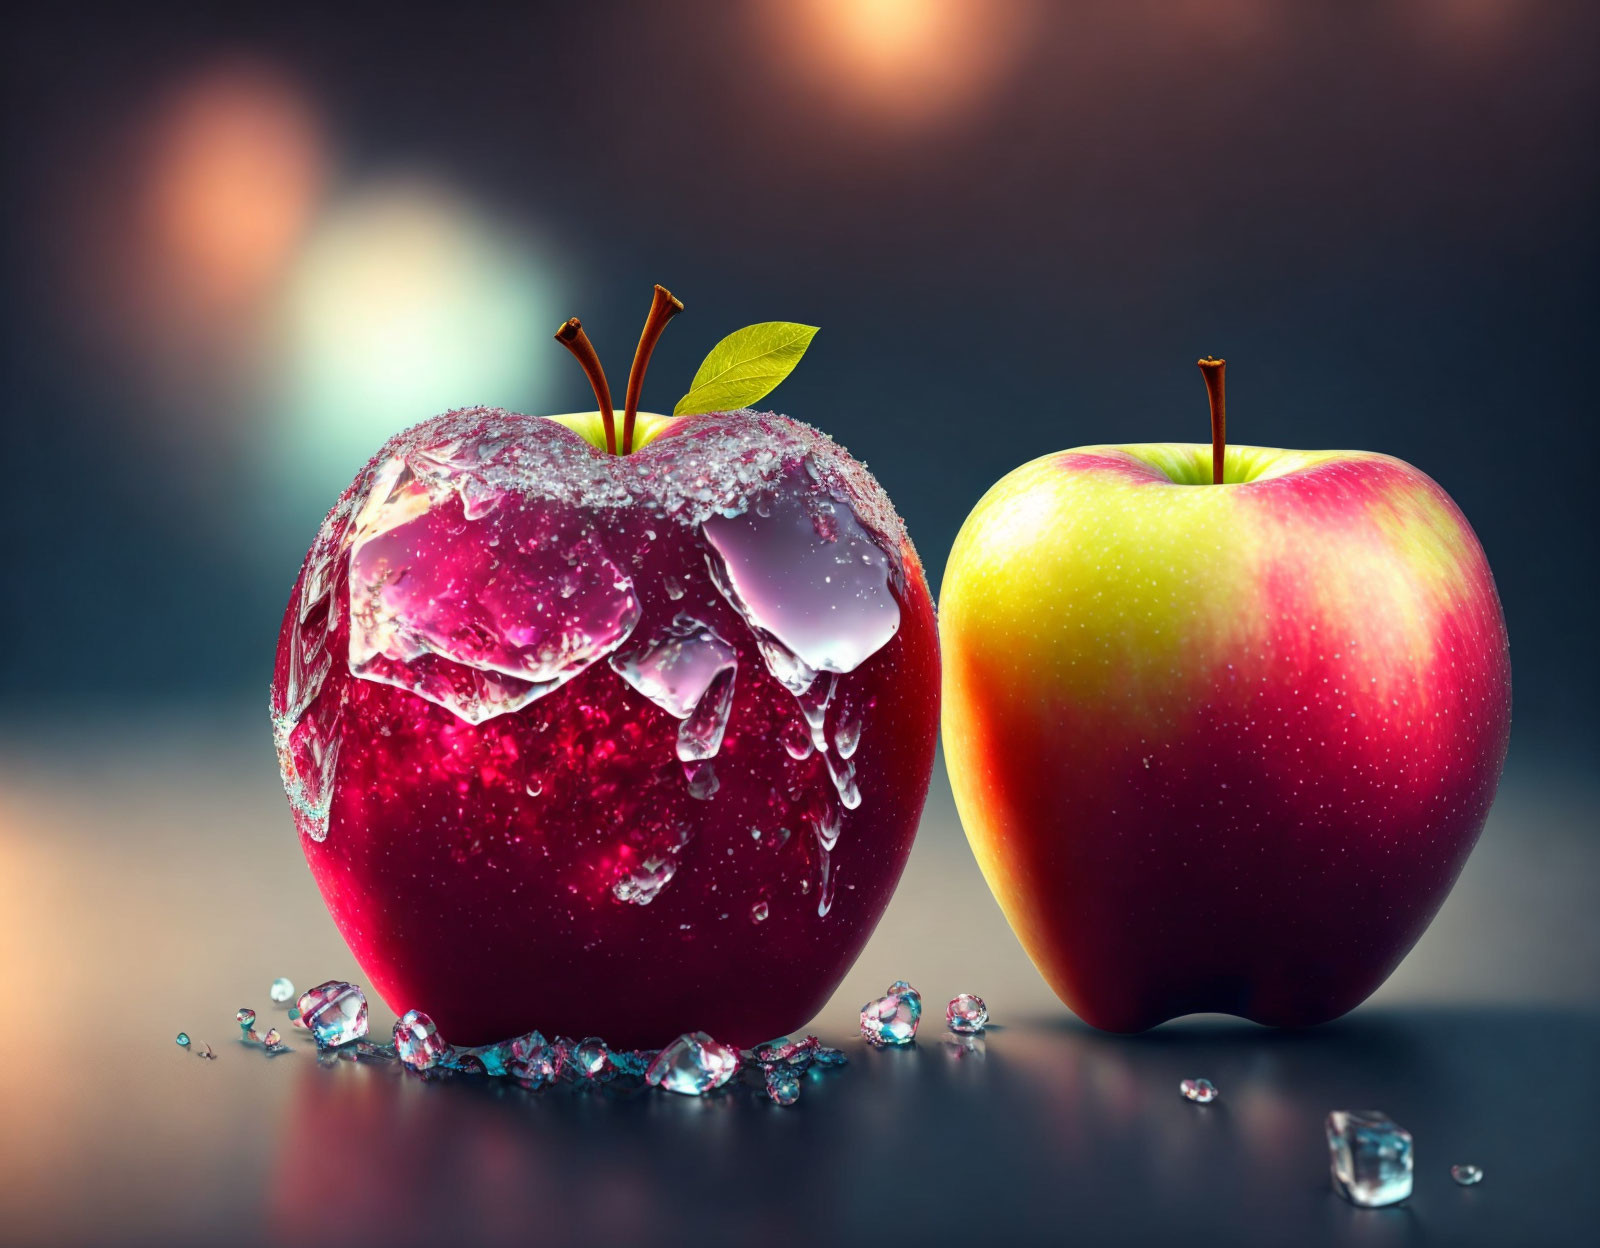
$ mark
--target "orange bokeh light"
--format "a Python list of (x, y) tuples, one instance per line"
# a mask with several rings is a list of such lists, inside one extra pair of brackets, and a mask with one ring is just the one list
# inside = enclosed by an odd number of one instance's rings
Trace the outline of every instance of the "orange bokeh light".
[(157, 116), (149, 135), (149, 157), (142, 172), (138, 227), (142, 249), (178, 304), (199, 315), (236, 313), (260, 300), (282, 273), (309, 220), (323, 183), (325, 160), (319, 127), (306, 102), (290, 85), (269, 72), (246, 66), (225, 66), (207, 72), (177, 91)]
[(772, 40), (795, 69), (832, 101), (890, 123), (916, 123), (944, 116), (976, 101), (1000, 79), (1012, 60), (1032, 9), (1009, 0), (797, 0), (765, 11), (775, 27)]

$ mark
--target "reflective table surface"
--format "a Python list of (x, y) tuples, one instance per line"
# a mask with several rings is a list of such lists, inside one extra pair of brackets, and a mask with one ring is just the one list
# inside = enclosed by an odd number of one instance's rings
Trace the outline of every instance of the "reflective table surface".
[[(320, 1063), (302, 1031), (279, 1057), (240, 1044), (232, 1013), (243, 1004), (289, 1032), (266, 987), (281, 974), (303, 987), (334, 976), (362, 981), (305, 871), (278, 785), (264, 722), (214, 711), (26, 733), (8, 725), (0, 758), (0, 965), (10, 1009), (0, 1037), (0, 1244), (781, 1244), (896, 1243), (1557, 1244), (1586, 1242), (1599, 1222), (1600, 922), (1594, 903), (1600, 870), (1591, 773), (1515, 755), (1489, 828), (1443, 913), (1390, 982), (1363, 1009), (1318, 1030), (1285, 1033), (1207, 1016), (1131, 1038), (1099, 1034), (1076, 1022), (1036, 976), (977, 874), (939, 772), (913, 859), (887, 918), (813, 1030), (851, 1055), (848, 1067), (808, 1079), (800, 1104), (783, 1110), (743, 1087), (703, 1101), (634, 1089), (532, 1093), (493, 1081), (421, 1082), (389, 1064)], [(1334, 1108), (1382, 1108), (1415, 1135), (1416, 1191), (1402, 1207), (1360, 1211), (1331, 1192), (1322, 1119)], [(922, 989), (927, 1009), (917, 1044), (903, 1051), (870, 1051), (854, 1033), (858, 1006), (900, 976)], [(987, 998), (995, 1026), (963, 1045), (943, 1028), (943, 1001), (964, 990)], [(1211, 1078), (1222, 1095), (1207, 1108), (1182, 1101), (1177, 1084), (1188, 1075)], [(1457, 1188), (1448, 1170), (1462, 1161), (1484, 1168), (1479, 1187)], [(173, 1044), (179, 1029), (217, 1053), (207, 1062)], [(385, 1039), (393, 1017), (374, 1000), (373, 1037)]]

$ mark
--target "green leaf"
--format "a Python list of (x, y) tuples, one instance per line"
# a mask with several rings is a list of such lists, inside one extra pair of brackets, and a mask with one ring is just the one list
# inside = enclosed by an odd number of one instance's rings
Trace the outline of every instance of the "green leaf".
[(734, 410), (752, 405), (770, 393), (795, 368), (819, 329), (791, 322), (768, 322), (749, 326), (730, 334), (715, 346), (697, 371), (688, 393), (674, 406), (674, 416)]

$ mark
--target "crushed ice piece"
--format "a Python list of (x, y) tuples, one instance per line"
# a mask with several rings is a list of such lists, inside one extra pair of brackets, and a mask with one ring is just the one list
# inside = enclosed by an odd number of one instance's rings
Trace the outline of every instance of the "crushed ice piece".
[(550, 1068), (549, 1079), (559, 1075), (564, 1056), (557, 1045), (549, 1045), (540, 1031), (536, 1030), (513, 1038), (487, 1045), (454, 1047), (440, 1062), (463, 1073), (482, 1074), (498, 1077), (513, 1074), (513, 1068), (524, 1068), (524, 1073), (518, 1077), (527, 1078), (543, 1073), (547, 1061)]
[(274, 1028), (270, 1028), (262, 1039), (263, 1045), (269, 1050), (274, 1050), (283, 1047), (283, 1042), (279, 1032)]
[(688, 791), (691, 797), (700, 800), (708, 800), (720, 789), (720, 782), (715, 772), (712, 760), (706, 759), (699, 761), (686, 762), (682, 764)]
[(630, 645), (612, 654), (608, 664), (633, 688), (679, 720), (687, 720), (721, 678), (728, 677), (728, 691), (731, 696), (731, 678), (737, 667), (737, 652), (710, 625), (681, 611), (671, 622), (645, 641), (630, 640)]
[(396, 1056), (409, 1068), (419, 1071), (430, 1069), (447, 1057), (450, 1047), (439, 1033), (431, 1017), (419, 1010), (410, 1009), (396, 1022), (393, 1032), (393, 1040)]
[(988, 1024), (989, 1012), (983, 999), (975, 995), (962, 993), (958, 995), (948, 1003), (946, 1017), (949, 1030), (956, 1033), (973, 1034), (982, 1032)]
[(236, 1020), (240, 1026), (242, 1031), (248, 1032), (254, 1026), (257, 1017), (256, 1012), (252, 1009), (245, 1007), (239, 1009), (236, 1013)]
[(335, 697), (317, 698), (302, 714), (273, 715), (272, 728), (281, 776), (297, 829), (315, 841), (322, 841), (327, 837), (342, 736), (342, 718), (348, 690)]
[(852, 672), (887, 643), (900, 627), (900, 609), (890, 589), (891, 562), (847, 505), (823, 502), (827, 523), (795, 492), (772, 495), (769, 508), (706, 518), (701, 528), (715, 555), (709, 560), (715, 585), (766, 644), (761, 647), (774, 675), (793, 689), (801, 668), (832, 673)]
[(863, 1038), (876, 1047), (907, 1045), (913, 1041), (920, 1021), (921, 1011), (920, 994), (905, 981), (900, 980), (891, 985), (886, 995), (863, 1006), (860, 1013), (860, 1028)]
[(207, 1043), (196, 1054), (201, 1058), (207, 1060), (215, 1060), (216, 1056), (210, 1045)]
[(655, 1050), (633, 1050), (629, 1051), (611, 1051), (610, 1058), (612, 1065), (617, 1072), (624, 1075), (639, 1078), (643, 1078), (656, 1054)]
[(764, 1073), (765, 1088), (770, 1099), (780, 1106), (790, 1106), (796, 1103), (800, 1095), (800, 1081), (798, 1073), (791, 1067), (783, 1064), (767, 1068)]
[(295, 997), (295, 990), (292, 981), (285, 977), (279, 977), (273, 981), (269, 988), (269, 997), (273, 1002), (281, 1004), (289, 1001)]
[(837, 1067), (847, 1064), (849, 1057), (841, 1050), (819, 1044), (812, 1052), (812, 1060), (817, 1066), (828, 1067)]
[(588, 1080), (600, 1080), (607, 1074), (611, 1065), (609, 1048), (604, 1041), (596, 1037), (587, 1037), (571, 1049), (572, 1064), (577, 1074)]
[(1337, 1191), (1354, 1204), (1364, 1207), (1386, 1206), (1406, 1199), (1411, 1195), (1413, 1186), (1413, 1142), (1410, 1134), (1379, 1111), (1334, 1111), (1327, 1116), (1326, 1130), (1333, 1184)]
[(741, 1058), (738, 1050), (720, 1043), (702, 1030), (681, 1035), (658, 1053), (646, 1070), (645, 1077), (647, 1083), (671, 1092), (687, 1095), (701, 1096), (722, 1086), (738, 1072)]
[(186, 1032), (178, 1032), (176, 1038), (176, 1043), (179, 1047), (188, 1048), (191, 1046), (191, 1039)]
[(300, 995), (297, 1005), (304, 1023), (311, 1030), (319, 1048), (338, 1047), (362, 1038), (368, 1033), (367, 1003), (363, 993), (358, 987), (342, 981), (328, 981)]
[(677, 868), (676, 858), (669, 853), (647, 855), (640, 863), (617, 878), (612, 887), (613, 896), (620, 902), (642, 906), (650, 904), (675, 875)]
[[(349, 668), (354, 676), (410, 690), (474, 724), (518, 710), (579, 674), (625, 641), (642, 611), (630, 577), (611, 559), (595, 532), (548, 508), (507, 502), (464, 523), (459, 493), (440, 486), (458, 484), (455, 458), (429, 455), (390, 456), (377, 470), (355, 522), (349, 562), (350, 618)], [(517, 549), (517, 559), (499, 561), (500, 546)]]
[(756, 902), (751, 906), (750, 915), (752, 921), (758, 923), (764, 922), (769, 917), (770, 909), (769, 903), (764, 899)]
[(1184, 1078), (1180, 1084), (1180, 1093), (1186, 1100), (1200, 1104), (1209, 1104), (1217, 1098), (1218, 1092), (1212, 1082), (1204, 1078)]
[(1453, 1181), (1462, 1187), (1477, 1185), (1483, 1179), (1483, 1171), (1481, 1167), (1471, 1164), (1457, 1164), (1450, 1167), (1450, 1174)]
[(809, 1064), (812, 1055), (819, 1045), (816, 1036), (807, 1036), (797, 1041), (788, 1036), (783, 1036), (750, 1049), (746, 1055), (748, 1059), (762, 1066), (784, 1063), (797, 1064)]

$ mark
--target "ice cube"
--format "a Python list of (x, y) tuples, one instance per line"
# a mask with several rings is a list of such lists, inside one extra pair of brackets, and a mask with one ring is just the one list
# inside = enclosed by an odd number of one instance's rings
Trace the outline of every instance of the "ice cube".
[(720, 1043), (702, 1030), (681, 1035), (658, 1053), (647, 1069), (645, 1078), (648, 1083), (679, 1094), (701, 1096), (722, 1086), (737, 1073), (740, 1063), (739, 1051)]
[(1411, 1195), (1413, 1183), (1413, 1143), (1411, 1135), (1380, 1111), (1334, 1111), (1327, 1116), (1326, 1130), (1333, 1184), (1338, 1192), (1353, 1203), (1365, 1207), (1385, 1206), (1404, 1200)]
[(360, 988), (342, 981), (328, 981), (301, 995), (297, 1003), (303, 1023), (311, 1030), (319, 1048), (338, 1047), (363, 1038), (368, 1030), (367, 1002)]
[(431, 1017), (419, 1010), (413, 1009), (408, 1011), (396, 1022), (393, 1034), (394, 1046), (399, 1060), (412, 1069), (420, 1071), (432, 1068), (448, 1055), (450, 1047), (438, 1031)]
[(871, 1044), (878, 1047), (907, 1045), (913, 1041), (920, 1021), (921, 1011), (921, 995), (904, 980), (892, 984), (886, 995), (863, 1006), (860, 1013), (860, 1027), (862, 1036)]
[(964, 1034), (975, 1034), (983, 1031), (988, 1022), (989, 1016), (987, 1006), (981, 998), (971, 994), (960, 994), (947, 1004), (947, 1026), (952, 1032)]

